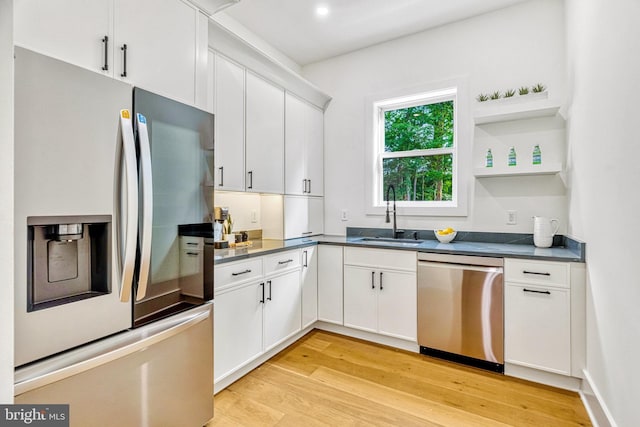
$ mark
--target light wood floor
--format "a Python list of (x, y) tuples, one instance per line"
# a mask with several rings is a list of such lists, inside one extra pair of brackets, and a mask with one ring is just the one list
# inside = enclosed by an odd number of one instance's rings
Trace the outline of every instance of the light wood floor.
[(296, 343), (215, 396), (215, 417), (207, 426), (291, 426), (302, 427), (325, 426), (591, 426), (579, 396), (574, 393), (471, 368), (318, 330), (314, 330)]

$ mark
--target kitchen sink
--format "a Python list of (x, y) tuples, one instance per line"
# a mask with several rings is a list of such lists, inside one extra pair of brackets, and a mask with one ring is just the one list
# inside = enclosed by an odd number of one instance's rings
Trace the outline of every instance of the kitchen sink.
[(408, 247), (420, 245), (423, 241), (422, 240), (408, 239), (397, 238), (397, 239), (392, 238), (374, 237), (365, 237), (357, 240), (364, 243), (379, 243), (387, 245), (402, 246)]

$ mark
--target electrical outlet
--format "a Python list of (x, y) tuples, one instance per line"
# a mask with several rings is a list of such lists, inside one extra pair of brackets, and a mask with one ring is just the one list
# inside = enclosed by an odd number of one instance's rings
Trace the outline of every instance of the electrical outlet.
[(507, 225), (516, 225), (517, 223), (517, 211), (513, 210), (508, 210), (507, 213)]
[(348, 221), (348, 211), (345, 209), (343, 209), (342, 208), (340, 217), (341, 221)]
[(251, 223), (256, 223), (257, 221), (257, 214), (256, 210), (252, 210), (250, 215), (251, 221)]

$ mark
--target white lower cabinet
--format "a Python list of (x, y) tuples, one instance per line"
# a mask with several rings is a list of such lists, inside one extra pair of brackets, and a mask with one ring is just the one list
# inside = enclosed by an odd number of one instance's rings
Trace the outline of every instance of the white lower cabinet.
[(525, 285), (506, 282), (505, 287), (505, 356), (507, 362), (523, 365), (528, 367), (550, 371), (570, 376), (571, 366), (571, 353), (570, 345), (571, 341), (570, 318), (570, 293), (569, 289)]
[(320, 245), (317, 247), (318, 255), (318, 294), (317, 298), (318, 320), (339, 325), (343, 325), (343, 247), (336, 245)]
[[(350, 327), (406, 340), (417, 341), (417, 301), (416, 252), (354, 248), (346, 247), (344, 258), (344, 326)], [(398, 258), (400, 268), (396, 269), (388, 266), (390, 258)]]
[(288, 273), (268, 279), (265, 283), (264, 322), (264, 349), (266, 352), (295, 333), (301, 330), (301, 303), (300, 280), (300, 270), (297, 269)]
[(214, 323), (214, 378), (215, 382), (225, 377), (249, 361), (260, 355), (263, 349), (263, 310), (262, 295), (264, 285), (263, 281), (257, 281), (223, 291), (215, 294)]
[(226, 263), (215, 267), (214, 324), (214, 382), (219, 383), (295, 334), (302, 329), (301, 266), (304, 261), (301, 250), (296, 249), (241, 261)]
[(585, 320), (584, 295), (584, 264), (527, 260), (505, 259), (505, 298), (504, 302), (505, 324), (505, 363), (567, 376), (582, 377), (581, 371), (584, 364), (584, 324)]
[(318, 246), (311, 246), (301, 249), (302, 260), (301, 281), (302, 303), (302, 328), (309, 326), (318, 320)]

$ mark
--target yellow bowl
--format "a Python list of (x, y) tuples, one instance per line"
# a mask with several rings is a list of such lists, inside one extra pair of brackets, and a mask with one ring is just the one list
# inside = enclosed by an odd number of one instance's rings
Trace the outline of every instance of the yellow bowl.
[(440, 230), (434, 230), (434, 233), (437, 239), (442, 243), (448, 243), (452, 241), (456, 236), (457, 235), (457, 231), (453, 231), (452, 233), (442, 235), (437, 233)]

